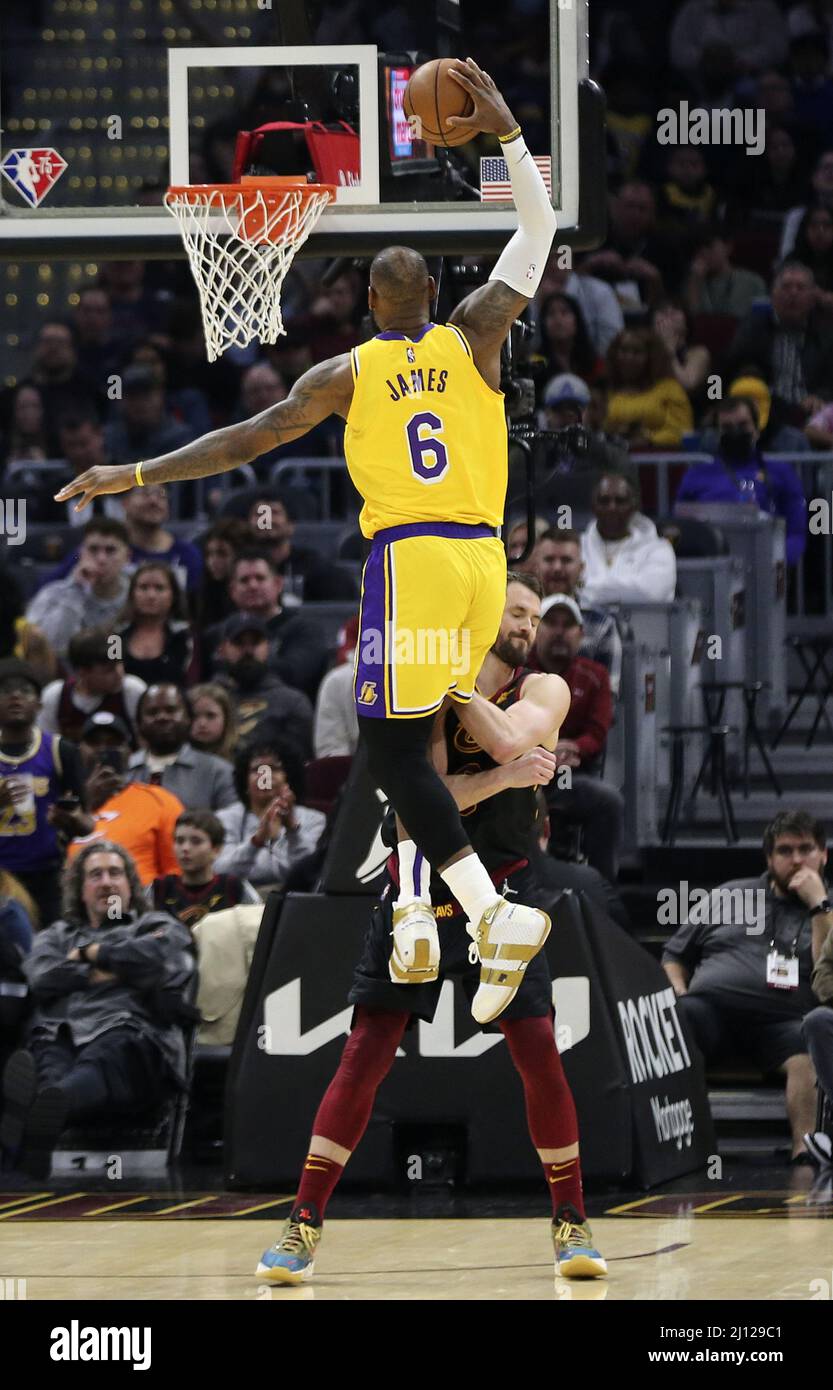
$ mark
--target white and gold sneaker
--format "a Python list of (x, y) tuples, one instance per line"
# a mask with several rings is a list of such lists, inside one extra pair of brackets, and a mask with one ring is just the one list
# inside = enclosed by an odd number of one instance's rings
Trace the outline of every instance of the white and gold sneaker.
[(481, 963), (480, 984), (472, 1004), (472, 1015), (479, 1024), (489, 1023), (499, 1016), (513, 999), (522, 982), (526, 967), (542, 948), (551, 930), (551, 919), (541, 910), (499, 898), (484, 914), (476, 928), (470, 921), (466, 928), (476, 944)]
[(415, 900), (399, 908), (395, 908), (393, 913), (392, 950), (389, 965), (390, 979), (395, 983), (413, 984), (428, 983), (437, 979), (440, 965), (440, 946), (436, 920), (430, 904), (420, 900)]

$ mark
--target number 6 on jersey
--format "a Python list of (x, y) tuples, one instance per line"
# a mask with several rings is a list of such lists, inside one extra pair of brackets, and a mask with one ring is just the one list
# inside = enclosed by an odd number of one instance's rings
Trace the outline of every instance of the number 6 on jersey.
[(448, 453), (438, 433), (443, 429), (443, 421), (431, 411), (421, 411), (411, 417), (405, 428), (410, 453), (412, 470), (415, 476), (423, 483), (432, 484), (441, 480), (449, 467)]

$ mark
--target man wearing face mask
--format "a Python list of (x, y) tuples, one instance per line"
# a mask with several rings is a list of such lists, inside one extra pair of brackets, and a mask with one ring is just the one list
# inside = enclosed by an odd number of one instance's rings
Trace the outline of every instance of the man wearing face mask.
[(783, 517), (786, 525), (786, 556), (788, 564), (796, 564), (804, 552), (807, 532), (807, 506), (798, 476), (791, 465), (772, 459), (765, 463), (759, 451), (759, 419), (757, 403), (749, 396), (725, 398), (718, 407), (718, 452), (710, 463), (693, 465), (684, 475), (676, 496), (676, 502), (755, 503), (762, 511)]
[(312, 756), (312, 736), (313, 708), (307, 696), (284, 683), (279, 676), (268, 669), (269, 645), (266, 625), (259, 618), (238, 613), (228, 619), (221, 630), (221, 639), (217, 651), (217, 682), (228, 690), (235, 706), (241, 740), (248, 740), (257, 729), (258, 737), (280, 737), (281, 741), (290, 743), (304, 760)]

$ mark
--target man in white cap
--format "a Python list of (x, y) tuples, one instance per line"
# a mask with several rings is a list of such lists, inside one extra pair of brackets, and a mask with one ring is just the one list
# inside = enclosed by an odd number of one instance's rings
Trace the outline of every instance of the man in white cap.
[(587, 861), (612, 883), (616, 881), (624, 821), (624, 800), (616, 789), (601, 780), (598, 773), (607, 736), (612, 723), (612, 699), (608, 672), (599, 663), (578, 654), (583, 638), (582, 613), (576, 601), (567, 594), (556, 593), (543, 600), (536, 642), (537, 659), (542, 670), (562, 676), (570, 689), (571, 703), (560, 731), (556, 752), (558, 766), (571, 768), (571, 787), (558, 786), (559, 778), (545, 792), (551, 815), (583, 825)]

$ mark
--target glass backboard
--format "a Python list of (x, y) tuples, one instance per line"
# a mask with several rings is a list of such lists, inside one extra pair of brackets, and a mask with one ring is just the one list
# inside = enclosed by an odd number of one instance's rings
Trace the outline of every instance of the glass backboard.
[(248, 171), (321, 174), (336, 158), (338, 193), (302, 252), (307, 255), (360, 254), (401, 239), (431, 252), (498, 249), (515, 226), (515, 213), (493, 168), (480, 162), (501, 153), (493, 136), (450, 150), (419, 141), (402, 116), (402, 96), (411, 70), (430, 57), (472, 55), (496, 80), (522, 124), (531, 153), (547, 163), (561, 240), (590, 245), (601, 236), (604, 200), (603, 101), (587, 77), (587, 0), (428, 0), (423, 6), (335, 3), (325, 0), (42, 0), (37, 10), (13, 3), (0, 20), (0, 119), (4, 173), (0, 195), (0, 259), (180, 255), (177, 227), (161, 203), (168, 184), (228, 181), (233, 175), (239, 133), (271, 126), (248, 150)]

